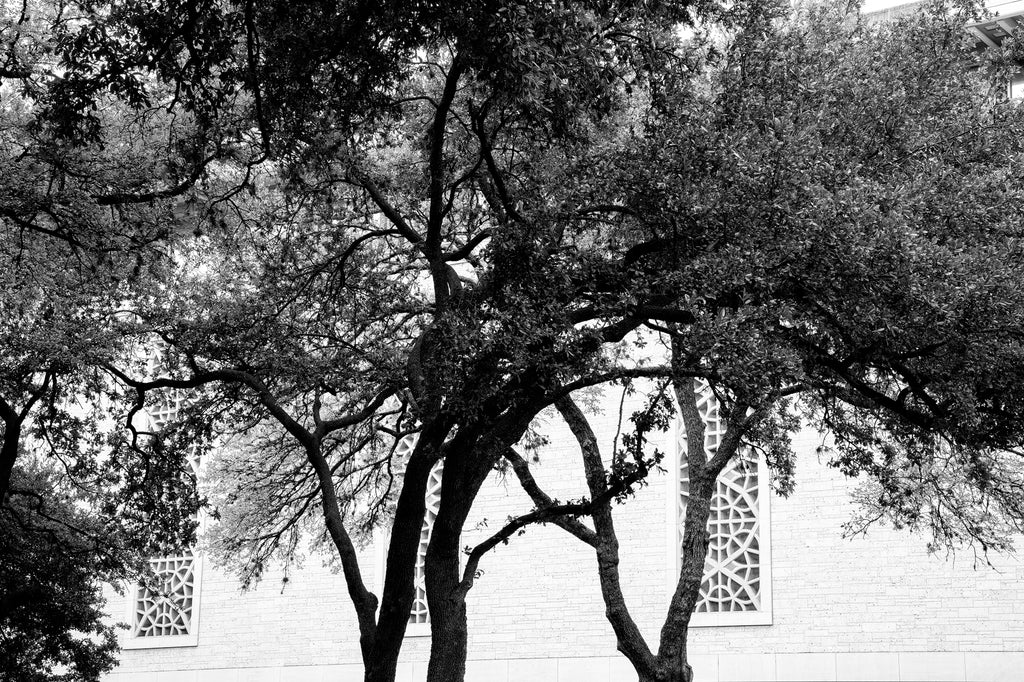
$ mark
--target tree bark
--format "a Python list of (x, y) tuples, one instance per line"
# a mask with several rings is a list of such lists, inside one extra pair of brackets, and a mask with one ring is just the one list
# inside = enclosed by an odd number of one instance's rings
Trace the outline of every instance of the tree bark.
[[(615, 632), (618, 649), (631, 663), (642, 680), (656, 673), (655, 658), (630, 614), (622, 592), (619, 574), (619, 545), (614, 527), (610, 499), (601, 504), (596, 504), (592, 512), (596, 538), (595, 548), (601, 592), (606, 606), (606, 617)], [(572, 399), (567, 397), (556, 402), (556, 407), (569, 426), (580, 447), (589, 491), (593, 501), (602, 498), (607, 490), (605, 471), (596, 437), (585, 416)]]
[(661, 633), (658, 655), (659, 682), (690, 682), (693, 674), (687, 662), (687, 643), (689, 624), (700, 593), (709, 541), (707, 526), (710, 515), (710, 505), (718, 473), (706, 471), (700, 476), (690, 478), (690, 492), (685, 515), (681, 571)]
[(511, 443), (518, 441), (536, 410), (513, 410), (485, 433), (469, 427), (446, 445), (440, 505), (431, 536), (425, 563), (426, 588), (431, 624), (431, 648), (427, 677), (427, 682), (462, 682), (465, 677), (468, 637), (466, 596), (472, 584), (461, 573), (461, 532), (480, 489), (497, 462)]
[[(653, 654), (630, 615), (621, 590), (619, 571), (618, 544), (610, 501), (595, 505), (592, 514), (596, 537), (595, 547), (602, 595), (606, 606), (606, 616), (616, 635), (618, 648), (634, 666), (640, 682), (692, 682), (692, 670), (686, 660), (686, 641), (690, 617), (698, 599), (709, 538), (707, 526), (717, 475), (721, 468), (716, 460), (713, 466), (708, 463), (704, 449), (704, 426), (697, 408), (691, 382), (687, 379), (684, 390), (677, 390), (682, 414), (687, 428), (688, 446), (687, 463), (692, 479), (684, 529), (684, 554), (680, 576), (662, 631), (658, 655)], [(596, 438), (583, 413), (570, 399), (562, 399), (556, 405), (580, 445), (591, 499), (599, 500), (607, 489), (606, 475)], [(735, 439), (723, 443), (723, 447), (735, 449)]]
[(675, 385), (677, 400), (687, 434), (687, 469), (689, 480), (689, 493), (685, 512), (681, 570), (661, 633), (657, 657), (659, 673), (658, 682), (692, 682), (692, 670), (687, 661), (687, 647), (689, 624), (700, 594), (709, 542), (708, 524), (712, 499), (715, 493), (718, 476), (738, 450), (745, 424), (739, 423), (747, 408), (742, 404), (735, 405), (726, 424), (726, 433), (709, 461), (705, 447), (705, 426), (697, 406), (697, 394), (692, 380), (678, 380)]
[(426, 586), (431, 628), (431, 648), (426, 682), (462, 682), (465, 676), (468, 636), (466, 593), (461, 587), (460, 558), (461, 533), (472, 504), (491, 467), (480, 464), (488, 455), (472, 446), (478, 442), (476, 437), (469, 437), (456, 444), (454, 440), (446, 454), (439, 511), (434, 523), (425, 563)]
[(453, 543), (451, 530), (441, 531), (446, 538), (434, 552), (428, 552), (425, 568), (427, 593), (432, 637), (426, 682), (460, 682), (464, 679), (467, 654), (468, 636), (466, 595), (460, 588), (460, 557), (458, 549), (459, 534), (455, 533)]
[(425, 513), (425, 494), (430, 471), (436, 459), (434, 446), (429, 442), (429, 435), (426, 430), (410, 458), (397, 504), (387, 558), (385, 577), (375, 635), (369, 655), (364, 657), (364, 682), (394, 682), (397, 672), (397, 664), (415, 594), (414, 579), (416, 556)]

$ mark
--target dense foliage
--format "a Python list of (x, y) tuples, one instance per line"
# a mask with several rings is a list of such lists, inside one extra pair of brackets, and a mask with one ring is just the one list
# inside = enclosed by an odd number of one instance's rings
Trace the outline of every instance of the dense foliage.
[(193, 542), (197, 504), (194, 483), (185, 473), (182, 449), (165, 446), (128, 429), (127, 413), (135, 399), (113, 381), (108, 367), (139, 365), (143, 352), (124, 332), (125, 314), (143, 282), (160, 273), (176, 223), (173, 205), (133, 194), (141, 176), (147, 179), (174, 165), (177, 155), (167, 141), (181, 137), (186, 125), (154, 111), (143, 117), (126, 107), (107, 106), (97, 115), (106, 136), (94, 144), (67, 144), (42, 123), (40, 103), (54, 84), (60, 32), (81, 16), (63, 4), (25, 3), (16, 11), (6, 4), (0, 14), (0, 263), (0, 504), (0, 665), (5, 680), (96, 680), (117, 663), (113, 623), (103, 611), (102, 585), (144, 578), (149, 556)]
[(46, 472), (19, 467), (14, 481), (15, 493), (0, 510), (0, 659), (0, 678), (7, 680), (93, 682), (116, 665), (117, 642), (114, 629), (102, 612), (101, 579), (118, 577), (125, 558), (113, 554), (104, 528), (92, 517), (76, 508), (75, 499)]
[[(706, 550), (707, 507), (717, 474), (741, 446), (764, 451), (781, 492), (790, 491), (796, 408), (835, 437), (831, 463), (870, 482), (866, 517), (931, 528), (939, 543), (1000, 546), (1021, 521), (1021, 291), (1021, 109), (993, 100), (956, 19), (941, 11), (874, 28), (840, 12), (765, 4), (469, 1), (465, 3), (122, 1), (61, 4), (36, 25), (23, 13), (3, 78), (19, 86), (4, 102), (3, 249), (12, 291), (0, 407), (10, 473), (29, 422), (44, 452), (132, 504), (134, 528), (154, 520), (162, 543), (187, 540), (195, 502), (183, 462), (191, 446), (217, 441), (228, 456), (212, 463), (220, 549), (250, 581), (279, 553), (291, 559), (302, 533), (310, 530), (334, 550), (358, 617), (367, 680), (393, 680), (409, 614), (428, 476), (443, 461), (442, 498), (425, 560), (433, 632), (429, 680), (461, 680), (466, 656), (466, 597), (484, 553), (528, 523), (555, 522), (594, 547), (619, 644), (644, 680), (686, 680), (685, 640)], [(695, 379), (710, 385), (728, 415), (729, 431), (717, 453), (690, 448), (691, 499), (686, 520), (686, 561), (657, 652), (647, 647), (620, 603), (610, 503), (626, 497), (658, 463), (643, 441), (678, 409), (690, 435), (703, 432), (693, 405)], [(537, 489), (517, 448), (536, 440), (533, 418), (555, 404), (587, 453), (589, 498), (561, 505)], [(652, 379), (651, 399), (607, 471), (571, 395), (589, 386)], [(494, 468), (517, 473), (538, 506), (473, 549), (463, 570), (460, 535), (477, 493)], [(361, 534), (382, 524), (391, 531), (385, 582), (379, 596), (367, 590), (355, 547)], [(142, 411), (172, 391), (189, 391), (181, 417), (158, 437), (137, 428)], [(57, 423), (77, 425), (68, 444), (46, 439)], [(77, 395), (91, 398), (91, 422), (69, 407)], [(102, 413), (122, 427), (96, 444)], [(165, 348), (161, 366), (146, 363), (155, 346)]]
[[(691, 58), (701, 66), (676, 71), (663, 91), (665, 106), (653, 108), (629, 158), (603, 159), (632, 214), (626, 226), (644, 235), (643, 281), (673, 294), (671, 305), (691, 318), (657, 328), (670, 341), (677, 403), (686, 429), (689, 488), (682, 570), (656, 653), (650, 649), (630, 618), (618, 586), (618, 547), (609, 503), (593, 511), (594, 528), (566, 528), (595, 548), (603, 593), (620, 646), (645, 681), (689, 679), (676, 663), (703, 576), (709, 505), (721, 469), (745, 447), (765, 455), (778, 491), (787, 495), (795, 485), (790, 435), (808, 421), (831, 438), (821, 454), (829, 464), (862, 481), (853, 532), (881, 520), (929, 534), (932, 547), (1006, 549), (1024, 527), (1022, 444), (1022, 251), (1019, 222), (1024, 200), (1021, 178), (1023, 109), (1000, 94), (956, 18), (938, 11), (875, 25), (838, 10), (810, 8), (750, 24), (726, 39), (693, 37)], [(570, 400), (557, 404), (581, 445), (590, 493), (597, 500), (605, 489), (603, 460), (585, 416)], [(729, 425), (717, 449), (706, 453), (695, 390), (713, 390)], [(711, 389), (682, 378), (682, 371), (696, 371)], [(545, 499), (527, 477), (521, 477), (536, 503)], [(638, 436), (651, 428), (639, 415)]]

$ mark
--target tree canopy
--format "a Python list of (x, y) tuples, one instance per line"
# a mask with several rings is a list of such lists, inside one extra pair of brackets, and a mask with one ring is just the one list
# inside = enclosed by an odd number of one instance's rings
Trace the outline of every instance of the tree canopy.
[[(2, 210), (9, 263), (32, 255), (34, 266), (10, 271), (56, 283), (39, 296), (26, 284), (8, 346), (19, 361), (3, 416), (34, 407), (48, 389), (47, 362), (65, 360), (76, 392), (107, 395), (105, 408), (127, 427), (103, 461), (156, 473), (142, 481), (178, 480), (190, 444), (223, 443), (220, 539), (248, 580), (308, 527), (334, 547), (356, 611), (367, 680), (392, 680), (414, 595), (414, 577), (428, 477), (443, 462), (442, 495), (425, 562), (433, 632), (429, 680), (460, 680), (465, 671), (467, 595), (483, 553), (527, 523), (554, 522), (595, 546), (605, 569), (612, 565), (610, 508), (655, 468), (643, 440), (678, 408), (690, 435), (703, 431), (693, 418), (694, 380), (716, 393), (731, 431), (715, 454), (693, 446), (687, 456), (695, 492), (687, 513), (687, 562), (656, 654), (629, 636), (628, 613), (612, 624), (644, 679), (685, 680), (685, 637), (706, 550), (707, 503), (717, 475), (742, 446), (764, 451), (781, 491), (791, 490), (793, 403), (836, 438), (835, 466), (875, 481), (874, 511), (909, 524), (930, 524), (942, 543), (975, 540), (996, 548), (1021, 519), (1016, 450), (1021, 444), (1021, 261), (1020, 110), (992, 100), (956, 25), (936, 14), (911, 26), (866, 27), (850, 16), (768, 3), (467, 2), (463, 3), (151, 2), (77, 3), (81, 16), (54, 11), (45, 48), (59, 70), (12, 65), (2, 76), (20, 82), (25, 100), (10, 148)], [(609, 469), (587, 458), (590, 499), (561, 505), (534, 487), (516, 447), (530, 442), (534, 417), (556, 404), (582, 443), (588, 432), (571, 396), (584, 388), (644, 378), (655, 382), (648, 408)], [(520, 475), (538, 506), (471, 551), (469, 566), (460, 571), (461, 530), (490, 471), (508, 466)], [(361, 532), (383, 523), (390, 531), (385, 582), (378, 596), (367, 589), (355, 547)], [(189, 391), (182, 417), (157, 438), (136, 428), (135, 416), (170, 391)], [(156, 373), (143, 360), (156, 344), (168, 349)], [(54, 244), (69, 266), (48, 256)]]
[[(653, 326), (669, 346), (676, 403), (685, 428), (688, 489), (682, 572), (656, 649), (650, 648), (631, 619), (619, 585), (618, 544), (606, 488), (616, 469), (607, 470), (588, 418), (568, 397), (556, 404), (579, 443), (592, 500), (593, 529), (568, 525), (566, 529), (595, 548), (603, 595), (619, 646), (643, 680), (689, 680), (684, 658), (687, 629), (704, 575), (709, 507), (722, 468), (753, 450), (767, 459), (776, 490), (787, 495), (795, 485), (790, 437), (809, 422), (835, 443), (822, 454), (830, 465), (865, 482), (857, 496), (863, 507), (850, 524), (855, 531), (882, 519), (930, 534), (932, 547), (1006, 549), (1024, 527), (1021, 454), (1021, 333), (1024, 328), (1019, 217), (1024, 206), (1024, 188), (1014, 170), (1022, 161), (1020, 106), (992, 94), (990, 78), (956, 20), (938, 12), (884, 24), (867, 24), (840, 10), (811, 8), (784, 13), (771, 22), (750, 24), (726, 40), (692, 41), (704, 67), (681, 72), (664, 90), (667, 106), (653, 114), (628, 163), (598, 165), (619, 170), (634, 228), (644, 234), (646, 276), (676, 294), (671, 305), (693, 318)], [(641, 447), (647, 434), (665, 422), (655, 409), (635, 414), (636, 435), (624, 453), (639, 470), (658, 463)], [(720, 443), (708, 450), (699, 404), (710, 396), (727, 425)], [(520, 458), (515, 471), (536, 505), (551, 504)]]
[(130, 402), (122, 405), (123, 393), (105, 368), (136, 366), (145, 359), (121, 329), (132, 298), (166, 261), (168, 235), (174, 233), (173, 208), (166, 203), (141, 201), (133, 192), (140, 176), (148, 179), (177, 158), (155, 139), (174, 138), (179, 130), (174, 121), (157, 113), (139, 117), (130, 107), (105, 106), (99, 115), (106, 137), (90, 144), (69, 144), (41, 122), (41, 103), (54, 81), (61, 29), (81, 18), (60, 4), (25, 3), (18, 12), (0, 14), (0, 220), (0, 481), (0, 655), (4, 674), (27, 680), (96, 680), (116, 664), (117, 644), (112, 624), (103, 612), (102, 584), (122, 585), (145, 577), (149, 556), (193, 543), (197, 501), (193, 480), (185, 476), (179, 449), (162, 447), (125, 429)]

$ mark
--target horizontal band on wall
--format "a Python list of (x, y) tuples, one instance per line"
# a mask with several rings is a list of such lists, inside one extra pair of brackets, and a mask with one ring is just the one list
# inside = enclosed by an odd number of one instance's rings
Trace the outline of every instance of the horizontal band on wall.
[[(1019, 682), (1024, 665), (1024, 652), (862, 652), (810, 653), (694, 655), (691, 661), (698, 682)], [(628, 682), (637, 678), (625, 657), (474, 660), (467, 661), (466, 682)], [(115, 673), (104, 678), (105, 682), (311, 682), (362, 682), (362, 665), (345, 665), (299, 666)], [(426, 678), (426, 662), (406, 662), (399, 665), (397, 682), (420, 682)]]

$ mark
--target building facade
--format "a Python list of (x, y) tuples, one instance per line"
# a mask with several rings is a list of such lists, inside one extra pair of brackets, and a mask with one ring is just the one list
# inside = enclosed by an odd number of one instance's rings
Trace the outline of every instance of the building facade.
[[(854, 510), (850, 497), (857, 485), (826, 465), (820, 454), (823, 438), (808, 429), (797, 439), (796, 491), (787, 499), (770, 493), (765, 467), (752, 459), (733, 467), (720, 483), (703, 597), (690, 634), (691, 661), (699, 681), (739, 682), (823, 680), (1010, 682), (1024, 677), (1024, 562), (1018, 557), (992, 556), (992, 567), (973, 554), (929, 555), (926, 537), (877, 526), (865, 536), (844, 537), (844, 527)], [(163, 595), (143, 591), (110, 600), (110, 611), (128, 619), (120, 668), (107, 677), (112, 682), (356, 681), (362, 678), (354, 614), (342, 578), (325, 565), (326, 557), (308, 556), (301, 570), (268, 575), (253, 591), (241, 592), (237, 580), (198, 556), (159, 559), (169, 578)], [(468, 601), (470, 641), (467, 679), (473, 682), (606, 682), (637, 679), (627, 660), (616, 652), (614, 635), (604, 616), (593, 550), (555, 526), (538, 526), (486, 555)], [(680, 429), (665, 435), (666, 472), (655, 474), (636, 497), (614, 509), (621, 543), (623, 588), (633, 614), (649, 641), (655, 642), (678, 571), (681, 516), (686, 494), (685, 468), (679, 465)], [(544, 428), (551, 442), (532, 466), (539, 484), (552, 496), (563, 500), (584, 496), (586, 488), (575, 440), (554, 412)], [(514, 479), (493, 479), (482, 492), (463, 544), (471, 545), (493, 532), (509, 515), (528, 512), (533, 505)], [(405, 682), (423, 681), (429, 654), (429, 616), (418, 601), (403, 650), (399, 679)], [(617, 399), (608, 399), (602, 415), (590, 415), (605, 452), (616, 435)], [(381, 582), (383, 542), (363, 547), (362, 563), (374, 584)], [(716, 438), (714, 405), (703, 405), (709, 440)]]

